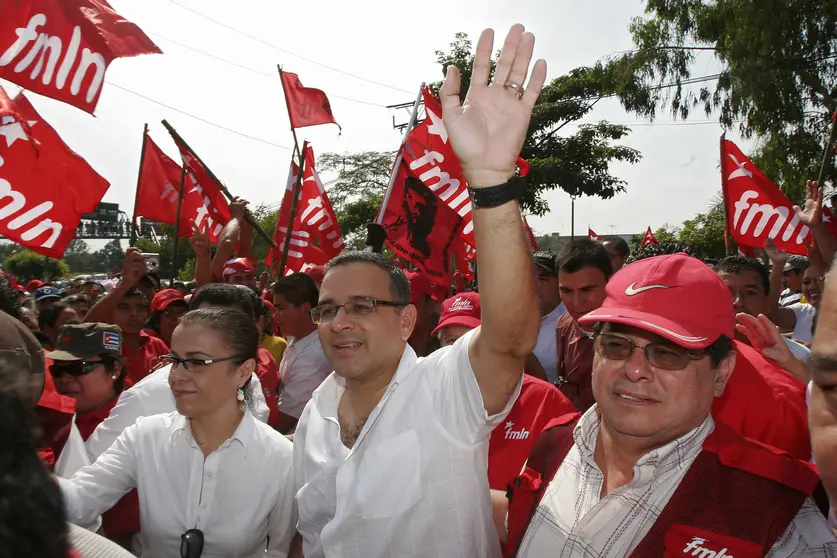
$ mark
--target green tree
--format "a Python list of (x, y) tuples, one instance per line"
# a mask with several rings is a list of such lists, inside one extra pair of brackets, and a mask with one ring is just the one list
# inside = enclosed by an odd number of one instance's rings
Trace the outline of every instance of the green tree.
[[(659, 242), (674, 241), (679, 241), (679, 237), (680, 229), (669, 224), (664, 224), (663, 226), (653, 231), (654, 236)], [(640, 248), (645, 235), (644, 234), (632, 235), (629, 245), (632, 252)]]
[(725, 256), (724, 228), (724, 221), (723, 208), (714, 207), (705, 213), (700, 213), (693, 218), (684, 222), (681, 227), (678, 239), (682, 243), (690, 245), (700, 249), (705, 257), (720, 259)]
[[(718, 0), (711, 2), (688, 0), (645, 0), (645, 17), (634, 18), (630, 26), (636, 49), (596, 64), (586, 71), (607, 85), (606, 90), (617, 94), (625, 109), (652, 120), (660, 110), (668, 110), (676, 117), (688, 119), (696, 109), (708, 115), (716, 115), (723, 126), (730, 129), (736, 123), (744, 137), (759, 137), (761, 142), (753, 160), (794, 200), (799, 200), (806, 178), (816, 177), (831, 115), (837, 107), (837, 3), (818, 0), (767, 0), (757, 3), (741, 0)], [(704, 59), (696, 60), (696, 54), (712, 53), (721, 65), (721, 72), (713, 76), (693, 75), (706, 67)], [(829, 165), (826, 177), (834, 181), (834, 165)]]
[(72, 239), (64, 253), (63, 261), (68, 265), (70, 272), (75, 273), (79, 273), (87, 271), (96, 271), (100, 270), (100, 265), (95, 256), (90, 251), (90, 247), (84, 240), (78, 239)]
[[(520, 155), (532, 165), (528, 179), (529, 187), (521, 202), (525, 211), (537, 215), (544, 215), (549, 208), (543, 197), (544, 192), (559, 188), (574, 196), (585, 195), (608, 199), (625, 190), (625, 181), (610, 174), (610, 165), (617, 162), (637, 163), (641, 157), (639, 152), (629, 147), (614, 143), (625, 138), (631, 132), (628, 127), (605, 122), (577, 124), (575, 133), (570, 134), (567, 126), (578, 122), (590, 113), (599, 100), (605, 96), (605, 82), (600, 79), (602, 75), (579, 67), (545, 85), (543, 92), (534, 109), (527, 138)], [(448, 52), (436, 51), (437, 60), (445, 73), (450, 65), (457, 66), (462, 76), (461, 96), (464, 101), (470, 83), (473, 54), (472, 42), (465, 33), (458, 33)], [(441, 84), (437, 83), (432, 86), (437, 91)]]
[(18, 278), (19, 281), (24, 282), (34, 279), (55, 279), (62, 278), (68, 275), (70, 271), (66, 263), (60, 260), (46, 257), (27, 250), (22, 250), (6, 258), (4, 265), (4, 270)]
[(106, 244), (103, 248), (94, 254), (98, 267), (101, 271), (109, 272), (115, 268), (121, 268), (125, 255), (119, 239), (114, 239)]

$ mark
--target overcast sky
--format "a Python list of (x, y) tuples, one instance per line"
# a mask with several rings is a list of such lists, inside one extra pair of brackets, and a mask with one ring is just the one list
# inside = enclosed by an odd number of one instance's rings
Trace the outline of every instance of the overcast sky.
[[(325, 90), (344, 132), (339, 136), (336, 125), (299, 129), (299, 140), (310, 139), (316, 153), (396, 149), (401, 138), (391, 121), (406, 122), (407, 114), (387, 110), (386, 105), (413, 101), (421, 81), (436, 81), (442, 76), (433, 51), (446, 48), (460, 30), (475, 39), (484, 27), (494, 27), (500, 43), (511, 23), (520, 22), (537, 35), (536, 56), (547, 59), (550, 78), (633, 46), (628, 28), (631, 18), (642, 14), (641, 0), (443, 0), (410, 4), (381, 0), (282, 2), (263, 0), (109, 0), (120, 14), (139, 25), (165, 54), (117, 60), (110, 66), (95, 117), (65, 104), (29, 93), (31, 102), (72, 148), (84, 157), (112, 184), (103, 201), (117, 202), (129, 215), (133, 204), (143, 124), (149, 122), (153, 139), (173, 157), (177, 151), (159, 121), (165, 117), (234, 193), (257, 203), (275, 204), (280, 201), (293, 144), (276, 64), (298, 74), (304, 85)], [(576, 201), (575, 234), (585, 234), (588, 222), (598, 234), (635, 234), (668, 223), (677, 224), (705, 210), (720, 188), (718, 165), (720, 125), (699, 115), (683, 124), (664, 116), (652, 125), (624, 111), (614, 99), (599, 102), (587, 119), (629, 124), (634, 131), (622, 142), (642, 152), (643, 160), (635, 165), (614, 165), (612, 172), (627, 182), (627, 191), (613, 199), (583, 198)], [(546, 195), (552, 212), (528, 219), (535, 232), (570, 234), (570, 199), (558, 189)], [(717, 63), (702, 58), (693, 71), (694, 76), (716, 73)], [(251, 39), (198, 15), (195, 11), (256, 38)], [(174, 110), (182, 111), (252, 138), (227, 131)], [(729, 134), (746, 152), (753, 146)], [(18, 88), (7, 82), (0, 82), (13, 95)], [(228, 64), (194, 49), (238, 64)]]

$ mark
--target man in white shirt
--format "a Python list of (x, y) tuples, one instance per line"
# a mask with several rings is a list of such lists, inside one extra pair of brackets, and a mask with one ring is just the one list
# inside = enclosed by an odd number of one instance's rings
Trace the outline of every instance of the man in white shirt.
[(324, 355), (316, 327), (310, 316), (311, 309), (317, 305), (319, 290), (313, 278), (303, 273), (295, 273), (277, 280), (273, 288), (273, 302), (276, 309), (275, 315), (281, 331), (289, 342), (279, 366), (281, 385), (279, 395), (279, 417), (275, 426), (278, 431), (287, 434), (293, 431), (305, 406), (311, 398), (313, 392), (333, 370)]
[(524, 184), (514, 177), (516, 161), (526, 135), (531, 112), (546, 77), (545, 61), (536, 62), (525, 93), (523, 89), (532, 55), (534, 36), (515, 24), (507, 37), (491, 86), (487, 85), (494, 33), (483, 31), (477, 46), (473, 76), (465, 105), (460, 105), (458, 70), (452, 65), (440, 93), (445, 133), (460, 161), (471, 191), (482, 300), (482, 324), (450, 346), (420, 360), (407, 344), (417, 317), (415, 307), (409, 304), (409, 284), (402, 270), (376, 253), (344, 252), (329, 263), (312, 318), (318, 325), (322, 346), (335, 371), (315, 392), (300, 419), (294, 439), (294, 459), (300, 532), (306, 558), (341, 557), (362, 558), (459, 557), (476, 558), (500, 556), (499, 544), (494, 532), (487, 478), (487, 454), (490, 432), (506, 416), (519, 391), (524, 362), (535, 346), (539, 322), (529, 246), (517, 201)]
[(596, 330), (596, 354), (593, 367), (593, 386), (597, 403), (582, 416), (563, 417), (544, 430), (521, 476), (512, 483), (508, 519), (510, 555), (531, 558), (543, 556), (602, 558), (661, 556), (711, 556), (830, 557), (837, 551), (837, 540), (811, 499), (820, 478), (809, 465), (742, 437), (710, 416), (714, 399), (722, 395), (735, 365), (733, 296), (717, 274), (700, 261), (684, 254), (648, 258), (628, 266), (610, 280), (604, 305), (580, 319), (580, 323)]
[(791, 332), (792, 339), (801, 343), (810, 344), (813, 337), (813, 327), (817, 309), (808, 302), (804, 303), (799, 302), (780, 305), (779, 300), (783, 282), (788, 268), (794, 277), (798, 275), (800, 286), (805, 276), (811, 276), (814, 272), (807, 259), (796, 256), (792, 257), (785, 253), (780, 252), (773, 247), (768, 246), (766, 250), (772, 264), (768, 294), (770, 295), (768, 308), (766, 313), (777, 326), (784, 332)]
[(541, 251), (535, 253), (533, 257), (534, 270), (540, 305), (541, 321), (537, 344), (533, 353), (538, 360), (544, 371), (547, 381), (556, 384), (558, 380), (557, 369), (557, 343), (555, 331), (558, 320), (566, 312), (566, 308), (561, 299), (559, 291), (558, 272), (556, 267), (557, 255), (551, 252)]

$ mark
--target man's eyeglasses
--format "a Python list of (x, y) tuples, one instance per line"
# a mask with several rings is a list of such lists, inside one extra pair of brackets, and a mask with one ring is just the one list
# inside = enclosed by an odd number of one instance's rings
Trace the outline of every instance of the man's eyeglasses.
[(645, 352), (646, 358), (651, 366), (665, 370), (678, 371), (685, 369), (692, 360), (698, 360), (708, 355), (705, 351), (692, 351), (661, 343), (649, 343), (641, 348), (631, 340), (614, 334), (597, 334), (596, 339), (596, 348), (598, 353), (606, 359), (623, 361), (628, 359), (636, 349), (641, 349)]
[(159, 356), (161, 362), (171, 365), (171, 369), (173, 372), (178, 365), (183, 366), (187, 371), (194, 372), (201, 371), (207, 366), (216, 363), (228, 361), (241, 361), (248, 360), (234, 356), (210, 359), (204, 359), (190, 358), (182, 359), (170, 354)]
[(107, 365), (109, 361), (102, 360), (96, 361), (88, 361), (80, 361), (64, 362), (60, 363), (56, 362), (50, 366), (50, 373), (54, 378), (58, 378), (66, 374), (76, 377), (87, 375), (100, 366)]
[(201, 530), (197, 529), (190, 529), (181, 535), (181, 539), (180, 554), (181, 558), (199, 558), (202, 554), (204, 543), (204, 536)]
[(310, 310), (310, 315), (314, 323), (318, 325), (328, 323), (334, 319), (341, 308), (344, 309), (347, 315), (357, 317), (365, 317), (374, 315), (378, 306), (403, 307), (407, 305), (406, 303), (377, 299), (370, 297), (359, 297), (341, 305), (332, 305), (328, 304), (315, 307)]

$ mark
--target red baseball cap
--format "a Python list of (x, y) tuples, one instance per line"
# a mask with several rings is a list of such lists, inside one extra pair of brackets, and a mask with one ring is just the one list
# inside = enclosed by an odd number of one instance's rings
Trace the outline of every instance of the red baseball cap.
[(304, 272), (312, 278), (316, 282), (318, 286), (322, 284), (324, 277), (325, 266), (318, 265), (307, 268)]
[(245, 273), (254, 274), (255, 270), (253, 265), (248, 258), (235, 258), (225, 262), (222, 274), (223, 277), (238, 273)]
[(414, 303), (426, 296), (438, 301), (443, 300), (445, 295), (442, 288), (431, 280), (427, 274), (419, 271), (406, 271), (405, 273), (410, 283), (410, 302)]
[(165, 289), (155, 294), (152, 300), (151, 307), (151, 311), (163, 311), (172, 303), (176, 301), (183, 301), (185, 304), (185, 295), (180, 290), (174, 289)]
[(591, 326), (599, 322), (612, 322), (636, 327), (659, 335), (683, 347), (691, 349), (705, 349), (723, 335), (734, 339), (735, 316), (732, 295), (717, 273), (696, 258), (681, 253), (648, 258), (628, 265), (614, 275), (606, 286), (607, 298), (601, 307), (587, 314), (578, 320), (580, 325)]
[(438, 325), (433, 331), (431, 335), (435, 335), (444, 328), (453, 325), (462, 325), (473, 329), (480, 325), (481, 319), (480, 297), (478, 292), (463, 292), (447, 299), (442, 304), (442, 311)]
[(29, 293), (34, 293), (37, 289), (42, 287), (45, 285), (42, 281), (38, 280), (32, 280), (27, 283), (26, 287), (26, 291)]

